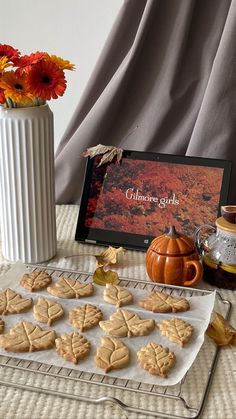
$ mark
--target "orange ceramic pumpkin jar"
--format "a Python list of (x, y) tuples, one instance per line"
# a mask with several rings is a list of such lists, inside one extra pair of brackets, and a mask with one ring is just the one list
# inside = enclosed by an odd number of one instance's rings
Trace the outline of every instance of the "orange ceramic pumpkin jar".
[(186, 236), (178, 234), (173, 226), (171, 226), (167, 234), (164, 234), (155, 238), (151, 243), (147, 251), (146, 258), (146, 266), (148, 275), (152, 281), (166, 284), (177, 285), (191, 286), (201, 279), (203, 270), (202, 265), (192, 239)]

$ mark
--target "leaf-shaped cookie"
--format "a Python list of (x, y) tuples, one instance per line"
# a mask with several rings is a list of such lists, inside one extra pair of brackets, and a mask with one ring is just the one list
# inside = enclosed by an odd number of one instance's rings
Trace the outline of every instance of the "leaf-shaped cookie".
[(126, 250), (122, 247), (116, 248), (109, 246), (106, 250), (99, 255), (94, 256), (96, 257), (97, 267), (106, 267), (107, 265), (114, 264), (117, 262), (117, 256), (119, 252), (125, 252)]
[(94, 289), (93, 284), (89, 283), (87, 284), (83, 284), (79, 281), (74, 279), (68, 278), (61, 278), (52, 286), (47, 288), (47, 291), (51, 294), (58, 297), (63, 298), (79, 298), (92, 295), (94, 291)]
[(1, 318), (0, 320), (0, 334), (3, 333), (5, 324), (3, 320)]
[(23, 276), (20, 281), (20, 285), (22, 286), (26, 289), (32, 292), (41, 290), (45, 288), (51, 283), (52, 279), (50, 275), (47, 272), (39, 271), (38, 272), (34, 272), (23, 275)]
[(55, 301), (41, 297), (39, 297), (36, 305), (34, 305), (33, 310), (34, 315), (35, 319), (41, 322), (46, 323), (47, 323), (49, 327), (54, 321), (60, 318), (64, 315), (64, 311), (61, 305)]
[(99, 321), (99, 326), (107, 333), (111, 336), (126, 337), (137, 336), (141, 336), (149, 334), (153, 330), (155, 326), (154, 320), (150, 319), (146, 320), (142, 320), (136, 313), (123, 309), (119, 309), (110, 316), (110, 320), (104, 321)]
[(42, 330), (39, 326), (27, 321), (22, 321), (12, 328), (8, 334), (2, 335), (0, 337), (0, 346), (4, 348), (6, 351), (15, 352), (30, 352), (49, 349), (53, 346), (56, 337), (56, 333), (52, 330)]
[(131, 303), (133, 301), (133, 297), (130, 291), (126, 288), (115, 285), (110, 284), (106, 284), (106, 287), (103, 294), (104, 296), (104, 300), (109, 303), (115, 305), (116, 305), (117, 308), (124, 305)]
[(185, 298), (181, 297), (173, 297), (168, 294), (163, 293), (158, 291), (152, 291), (147, 297), (140, 301), (139, 300), (139, 305), (147, 310), (151, 311), (155, 313), (174, 312), (178, 312), (187, 311), (190, 307), (189, 303)]
[(119, 369), (125, 367), (129, 363), (130, 357), (130, 352), (128, 347), (122, 342), (119, 339), (106, 337), (101, 337), (101, 346), (97, 348), (97, 353), (94, 359), (95, 364), (99, 367), (105, 370), (105, 373), (107, 373), (113, 369)]
[(108, 283), (110, 283), (115, 284), (119, 282), (119, 278), (117, 273), (113, 271), (110, 270), (106, 271), (101, 267), (96, 269), (93, 275), (93, 280), (96, 284), (104, 286), (105, 285)]
[(144, 347), (140, 349), (137, 354), (140, 366), (151, 374), (160, 376), (165, 378), (175, 363), (176, 358), (174, 353), (170, 352), (169, 348), (165, 348), (153, 342), (150, 342)]
[(55, 344), (56, 342), (56, 350), (58, 354), (68, 361), (72, 362), (75, 364), (79, 363), (78, 362), (89, 354), (91, 347), (90, 343), (82, 336), (75, 332), (70, 332), (72, 333), (67, 333), (56, 339)]
[(27, 311), (32, 305), (32, 299), (30, 298), (24, 298), (19, 294), (9, 288), (7, 288), (7, 289), (1, 292), (0, 293), (0, 314), (15, 314)]
[(99, 323), (103, 316), (101, 310), (97, 308), (97, 307), (90, 304), (85, 304), (84, 306), (80, 306), (76, 307), (69, 312), (69, 320), (72, 325), (80, 329), (81, 332), (91, 328)]
[(175, 318), (168, 320), (164, 320), (160, 323), (157, 324), (157, 326), (160, 330), (162, 334), (168, 338), (169, 340), (174, 342), (178, 344), (182, 347), (186, 344), (188, 343), (192, 336), (194, 330), (192, 325), (186, 322), (179, 318)]

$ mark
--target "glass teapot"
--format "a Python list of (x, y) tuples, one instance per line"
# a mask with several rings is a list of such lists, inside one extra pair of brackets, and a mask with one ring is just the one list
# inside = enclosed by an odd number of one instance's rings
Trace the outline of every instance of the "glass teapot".
[[(205, 224), (198, 227), (195, 233), (195, 239), (198, 250), (202, 256), (204, 272), (203, 277), (204, 280), (218, 287), (236, 290), (236, 205), (228, 206), (221, 207), (221, 216), (215, 221), (216, 227), (210, 226)], [(202, 233), (210, 230), (214, 233), (204, 238)]]

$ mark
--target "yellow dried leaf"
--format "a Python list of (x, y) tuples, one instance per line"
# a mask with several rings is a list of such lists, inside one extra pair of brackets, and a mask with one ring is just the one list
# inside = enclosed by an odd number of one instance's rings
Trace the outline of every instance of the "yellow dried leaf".
[(99, 255), (95, 255), (96, 260), (97, 264), (97, 267), (103, 267), (107, 266), (111, 264), (116, 264), (117, 260), (117, 254), (120, 252), (124, 252), (127, 250), (122, 247), (116, 248), (109, 246), (108, 249), (107, 249)]
[(116, 284), (119, 282), (119, 278), (117, 273), (113, 271), (109, 270), (110, 271), (103, 271), (105, 270), (101, 267), (96, 269), (93, 275), (93, 280), (96, 284), (105, 286), (108, 283), (112, 284)]
[(223, 316), (218, 313), (215, 313), (215, 316), (213, 320), (209, 325), (207, 330), (206, 333), (209, 337), (213, 339), (218, 346), (232, 345), (236, 345), (236, 329), (235, 329), (225, 320)]

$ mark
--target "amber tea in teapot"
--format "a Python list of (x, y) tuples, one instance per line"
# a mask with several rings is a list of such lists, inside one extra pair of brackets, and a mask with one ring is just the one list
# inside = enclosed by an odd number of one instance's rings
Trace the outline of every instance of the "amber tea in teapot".
[[(232, 206), (227, 206), (221, 207), (221, 212), (222, 216), (215, 221), (216, 227), (204, 225), (199, 227), (196, 232), (196, 242), (201, 254), (202, 254), (204, 271), (203, 278), (205, 281), (218, 287), (227, 289), (236, 290), (236, 206), (230, 205)], [(201, 241), (200, 235), (207, 226), (214, 230), (214, 233), (210, 235), (207, 239)]]

